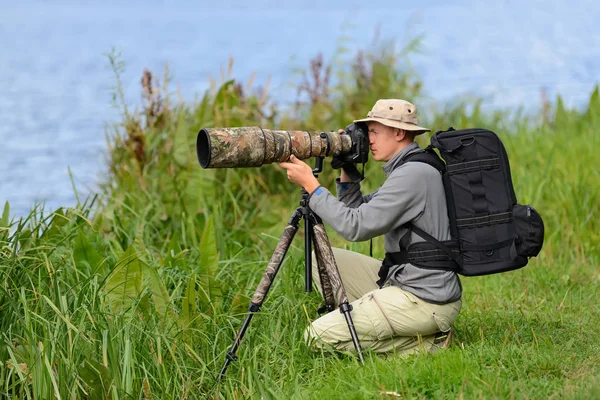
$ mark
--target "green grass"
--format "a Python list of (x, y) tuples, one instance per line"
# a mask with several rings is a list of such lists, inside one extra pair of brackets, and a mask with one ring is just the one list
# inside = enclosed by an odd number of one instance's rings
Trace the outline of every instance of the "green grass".
[[(501, 135), (510, 157), (513, 180), (519, 202), (532, 204), (542, 214), (547, 228), (542, 253), (524, 269), (492, 276), (464, 279), (463, 309), (456, 322), (459, 345), (438, 354), (404, 358), (367, 352), (364, 367), (350, 354), (311, 353), (301, 339), (303, 331), (322, 302), (317, 294), (303, 291), (303, 232), (301, 228), (261, 312), (256, 315), (224, 380), (217, 385), (215, 380), (274, 247), (301, 195), (275, 164), (256, 169), (202, 170), (195, 159), (195, 136), (200, 127), (257, 125), (314, 131), (336, 129), (368, 111), (378, 97), (404, 97), (417, 103), (425, 97), (419, 79), (399, 62), (415, 43), (400, 53), (378, 50), (355, 57), (339, 55), (334, 63), (312, 63), (305, 81), (298, 82), (299, 102), (289, 110), (270, 102), (268, 91), (241, 84), (228, 76), (192, 104), (175, 103), (166, 79), (161, 86), (153, 79), (143, 87), (144, 99), (138, 111), (123, 104), (118, 77), (123, 64), (112, 54), (110, 59), (117, 76), (115, 99), (123, 111), (122, 119), (107, 132), (110, 163), (109, 177), (96, 197), (73, 208), (48, 212), (37, 206), (26, 218), (11, 218), (8, 204), (0, 221), (0, 392), (9, 398), (121, 399), (272, 398), (292, 399), (451, 398), (488, 398), (591, 399), (600, 397), (600, 347), (598, 338), (600, 265), (600, 165), (595, 154), (600, 145), (600, 99), (596, 87), (586, 108), (567, 111), (559, 100), (532, 117), (513, 112), (484, 113), (477, 99), (449, 107), (420, 108), (420, 117), (425, 127), (488, 127)], [(365, 190), (374, 190), (384, 179), (379, 163), (367, 164)], [(329, 228), (332, 245), (368, 253), (368, 243), (347, 243)], [(327, 165), (320, 182), (330, 187), (336, 174)], [(374, 255), (383, 256), (383, 241), (374, 240)], [(333, 85), (326, 74), (341, 78)]]

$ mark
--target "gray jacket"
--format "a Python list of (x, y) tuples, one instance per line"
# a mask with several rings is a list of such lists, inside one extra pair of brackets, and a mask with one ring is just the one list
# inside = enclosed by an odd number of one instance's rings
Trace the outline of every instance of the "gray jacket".
[[(417, 143), (412, 143), (397, 154), (382, 167), (387, 177), (383, 185), (373, 193), (363, 196), (360, 189), (360, 183), (337, 183), (338, 198), (334, 197), (326, 188), (320, 187), (311, 194), (309, 201), (310, 208), (345, 239), (352, 241), (364, 241), (385, 234), (385, 251), (390, 253), (400, 251), (399, 241), (408, 231), (401, 225), (410, 222), (441, 241), (451, 239), (444, 190), (440, 173), (432, 166), (417, 161), (397, 166), (407, 154), (421, 151)], [(460, 300), (462, 293), (461, 283), (456, 273), (448, 271), (422, 269), (409, 264), (391, 266), (386, 280), (391, 284), (402, 288), (429, 302), (442, 304)], [(411, 232), (410, 243), (421, 242), (423, 238)]]

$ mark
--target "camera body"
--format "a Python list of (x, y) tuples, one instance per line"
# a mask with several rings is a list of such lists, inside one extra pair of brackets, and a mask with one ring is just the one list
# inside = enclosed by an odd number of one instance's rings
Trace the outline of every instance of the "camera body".
[(344, 168), (347, 169), (350, 165), (363, 164), (368, 161), (369, 149), (368, 126), (365, 122), (360, 122), (356, 123), (353, 123), (347, 126), (343, 133), (351, 137), (351, 149), (346, 153), (333, 157), (331, 164), (334, 169)]
[(351, 152), (341, 156), (348, 159), (346, 161), (355, 163), (356, 164), (366, 163), (368, 161), (369, 149), (368, 124), (364, 122), (360, 122), (356, 123), (352, 123), (345, 128), (345, 133), (351, 136), (352, 140), (352, 148)]

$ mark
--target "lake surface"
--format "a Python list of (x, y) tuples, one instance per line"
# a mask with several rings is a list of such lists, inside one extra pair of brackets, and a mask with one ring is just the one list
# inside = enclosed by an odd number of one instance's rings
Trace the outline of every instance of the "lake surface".
[(134, 107), (140, 103), (139, 81), (144, 67), (161, 76), (166, 61), (184, 99), (191, 100), (208, 88), (210, 77), (218, 77), (230, 56), (234, 56), (234, 77), (245, 81), (255, 72), (257, 84), (264, 84), (270, 76), (272, 97), (283, 103), (293, 100), (295, 95), (289, 84), (294, 78), (294, 69), (308, 65), (308, 60), (321, 51), (328, 58), (342, 44), (352, 51), (372, 45), (376, 31), (383, 40), (394, 39), (399, 47), (418, 34), (423, 34), (422, 54), (410, 58), (424, 80), (427, 94), (433, 101), (446, 102), (458, 95), (472, 94), (486, 97), (486, 107), (539, 107), (541, 90), (545, 89), (551, 99), (559, 92), (568, 106), (578, 106), (586, 102), (594, 84), (600, 82), (600, 2), (551, 0), (482, 2), (462, 0), (407, 2), (338, 0), (322, 1), (154, 1), (59, 1), (0, 1), (0, 202), (10, 201), (13, 215), (26, 215), (37, 201), (44, 201), (48, 210), (76, 204), (69, 169), (77, 188), (84, 194), (94, 190), (105, 169), (105, 124), (119, 120), (118, 112), (110, 106), (114, 78), (105, 55), (115, 47), (126, 64), (123, 80), (127, 102)]

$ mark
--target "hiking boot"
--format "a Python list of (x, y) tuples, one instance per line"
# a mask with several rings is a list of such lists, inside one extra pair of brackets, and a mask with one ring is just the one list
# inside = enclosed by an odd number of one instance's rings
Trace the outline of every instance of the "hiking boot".
[(455, 335), (452, 329), (446, 332), (439, 332), (435, 334), (434, 341), (430, 350), (430, 353), (437, 353), (441, 349), (449, 349), (451, 346)]

